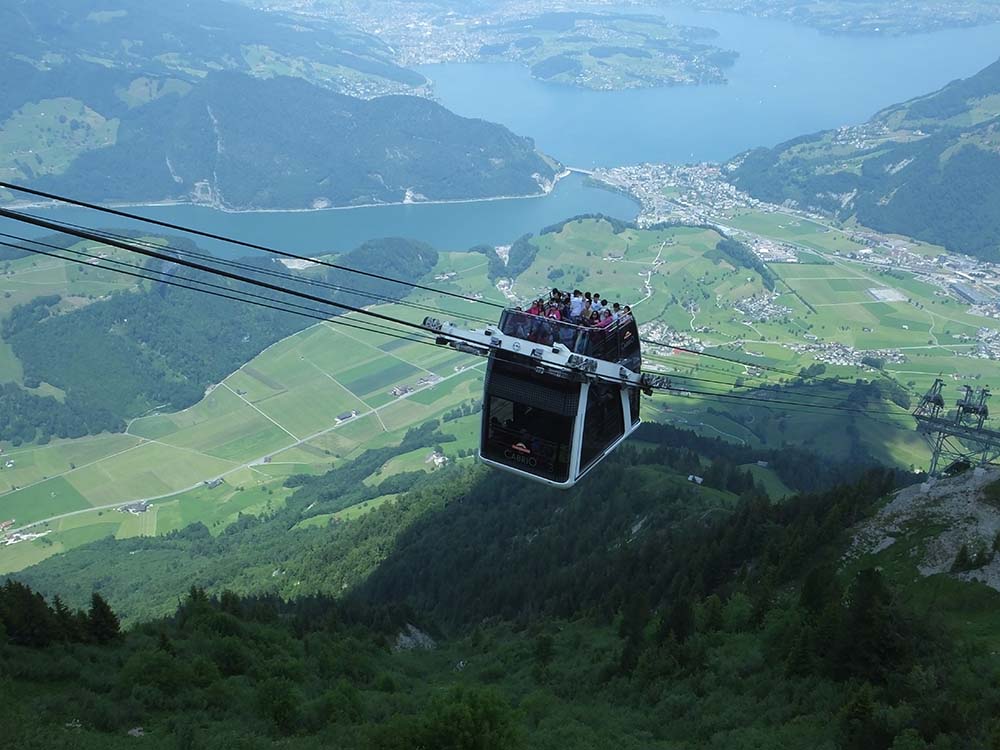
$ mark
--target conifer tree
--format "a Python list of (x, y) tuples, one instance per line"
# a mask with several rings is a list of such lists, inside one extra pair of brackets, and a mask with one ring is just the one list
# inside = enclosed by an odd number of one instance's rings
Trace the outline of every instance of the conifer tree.
[(53, 600), (52, 608), (58, 637), (71, 642), (79, 641), (82, 635), (79, 630), (79, 623), (73, 612), (69, 609), (57, 594)]
[(93, 592), (91, 601), (91, 605), (88, 616), (89, 635), (94, 642), (101, 644), (109, 643), (121, 635), (119, 619), (110, 606), (99, 593)]

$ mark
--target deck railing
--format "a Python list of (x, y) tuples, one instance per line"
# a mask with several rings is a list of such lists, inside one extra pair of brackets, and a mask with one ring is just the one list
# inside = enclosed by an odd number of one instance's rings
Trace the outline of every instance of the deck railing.
[(546, 346), (561, 344), (574, 353), (616, 363), (637, 359), (639, 351), (637, 332), (633, 320), (626, 322), (616, 321), (605, 327), (577, 325), (569, 322), (531, 314), (522, 310), (507, 309), (501, 314), (500, 329), (505, 334)]

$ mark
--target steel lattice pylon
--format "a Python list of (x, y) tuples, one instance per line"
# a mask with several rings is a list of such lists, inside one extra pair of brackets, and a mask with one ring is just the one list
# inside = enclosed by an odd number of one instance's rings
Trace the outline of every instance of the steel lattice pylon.
[(928, 475), (936, 477), (941, 473), (941, 459), (945, 459), (944, 470), (960, 462), (974, 467), (993, 463), (1000, 459), (1000, 431), (987, 429), (985, 424), (989, 416), (987, 401), (991, 395), (988, 386), (974, 390), (969, 386), (964, 386), (964, 396), (957, 401), (954, 413), (948, 412), (942, 392), (944, 382), (938, 378), (932, 387), (923, 397), (913, 413), (918, 429), (928, 441), (932, 449), (932, 459)]

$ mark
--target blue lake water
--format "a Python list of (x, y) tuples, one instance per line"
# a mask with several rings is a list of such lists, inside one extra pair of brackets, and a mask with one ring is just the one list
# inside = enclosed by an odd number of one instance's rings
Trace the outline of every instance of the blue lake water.
[[(703, 13), (672, 8), (657, 11), (674, 22), (711, 27), (719, 31), (718, 45), (741, 53), (726, 85), (598, 92), (532, 80), (526, 67), (515, 64), (450, 64), (421, 68), (436, 83), (439, 100), (457, 113), (501, 122), (520, 134), (533, 136), (539, 148), (570, 165), (581, 167), (660, 161), (684, 162), (725, 159), (755, 145), (769, 145), (815, 130), (864, 121), (882, 107), (931, 91), (953, 79), (971, 75), (1000, 56), (1000, 27), (960, 29), (903, 37), (828, 35), (783, 21), (755, 19), (724, 13)], [(404, 236), (429, 242), (440, 249), (464, 249), (479, 243), (502, 244), (572, 215), (599, 212), (630, 220), (638, 209), (628, 198), (586, 185), (581, 177), (574, 175), (562, 181), (551, 194), (539, 198), (431, 205), (409, 205), (293, 213), (225, 213), (194, 206), (148, 207), (134, 210), (158, 219), (303, 253), (349, 250), (371, 237)], [(45, 211), (62, 220), (95, 226), (124, 226), (122, 220), (96, 218), (77, 209)], [(198, 244), (223, 253), (224, 248), (201, 239)]]
[(534, 137), (539, 148), (570, 165), (583, 167), (656, 162), (722, 161), (754, 145), (774, 145), (789, 138), (827, 128), (862, 122), (884, 107), (929, 92), (954, 79), (971, 75), (1000, 57), (1000, 26), (960, 29), (901, 37), (830, 35), (783, 21), (750, 18), (728, 13), (705, 13), (672, 8), (654, 10), (673, 22), (715, 28), (720, 34), (714, 43), (741, 53), (738, 61), (727, 73), (727, 85), (658, 88), (602, 92), (533, 80), (527, 68), (518, 64), (451, 64), (424, 66), (420, 70), (435, 82), (438, 100), (457, 113), (502, 123), (518, 133)]
[[(627, 219), (637, 216), (638, 207), (632, 200), (622, 195), (586, 185), (586, 180), (577, 173), (561, 180), (550, 194), (542, 197), (442, 204), (402, 205), (300, 212), (261, 212), (229, 213), (192, 205), (156, 206), (125, 209), (142, 216), (294, 252), (310, 254), (349, 250), (371, 238), (399, 236), (425, 241), (441, 250), (464, 250), (478, 244), (506, 244), (520, 236), (569, 217), (584, 213), (601, 213)], [(136, 223), (76, 208), (32, 210), (37, 215), (59, 221), (98, 227), (134, 227)], [(247, 255), (248, 251), (200, 238), (194, 238), (201, 247), (229, 256)], [(0, 231), (36, 237), (46, 232), (0, 221)]]

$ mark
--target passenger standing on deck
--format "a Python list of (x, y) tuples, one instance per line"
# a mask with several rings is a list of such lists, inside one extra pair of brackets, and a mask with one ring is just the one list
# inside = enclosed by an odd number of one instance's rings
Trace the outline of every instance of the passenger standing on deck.
[(572, 297), (570, 301), (569, 320), (573, 323), (579, 325), (583, 313), (584, 305), (584, 297), (579, 289), (573, 291)]
[(516, 309), (512, 317), (513, 322), (512, 329), (515, 336), (522, 339), (529, 339), (532, 328), (532, 321), (529, 312), (523, 310), (519, 305)]

